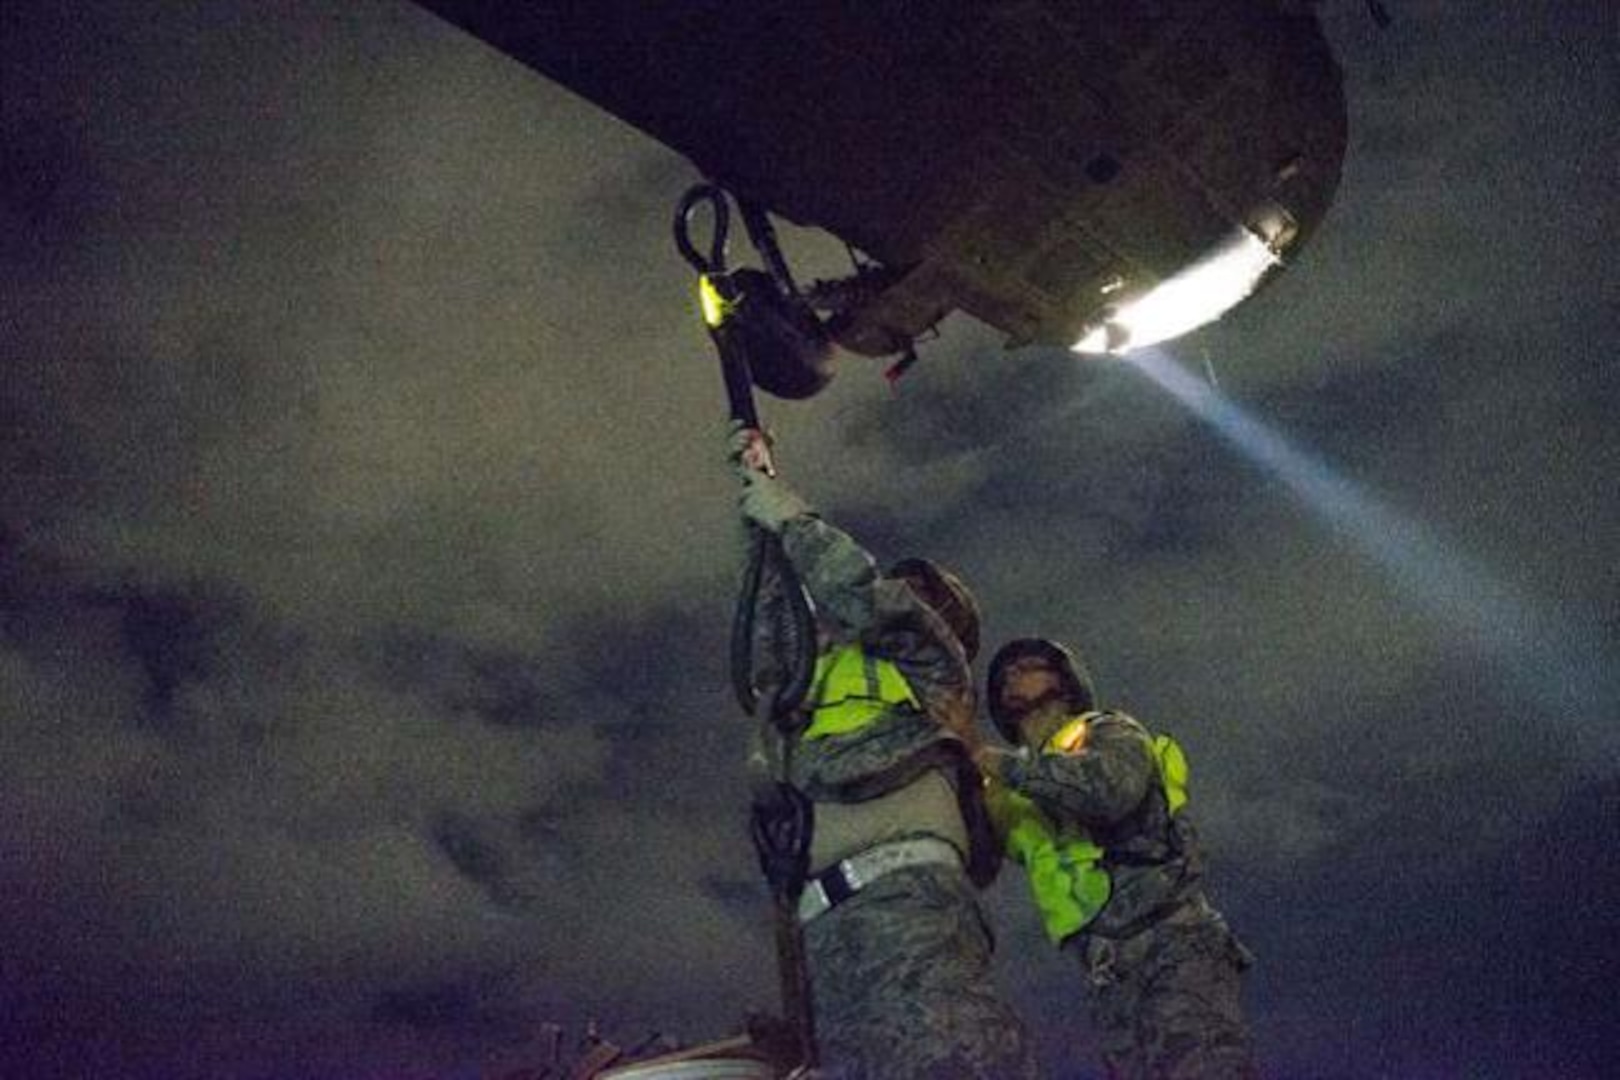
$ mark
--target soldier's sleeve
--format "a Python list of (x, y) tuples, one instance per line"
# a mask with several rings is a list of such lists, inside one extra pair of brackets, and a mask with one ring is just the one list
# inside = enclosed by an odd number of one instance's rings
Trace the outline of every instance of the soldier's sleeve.
[(894, 662), (918, 696), (932, 702), (961, 699), (971, 686), (971, 676), (963, 649), (941, 617), (901, 581), (882, 576), (872, 556), (847, 533), (811, 514), (789, 520), (782, 533), (784, 550), (801, 577), (819, 612), (844, 627), (875, 655)]
[(1011, 763), (1006, 780), (1052, 816), (1072, 821), (1085, 828), (1100, 828), (1114, 824), (1134, 811), (1146, 796), (1155, 778), (1156, 767), (1149, 733), (1135, 720), (1120, 713), (1104, 713), (1090, 723), (1085, 744), (1071, 752), (1050, 749), (1022, 762)]

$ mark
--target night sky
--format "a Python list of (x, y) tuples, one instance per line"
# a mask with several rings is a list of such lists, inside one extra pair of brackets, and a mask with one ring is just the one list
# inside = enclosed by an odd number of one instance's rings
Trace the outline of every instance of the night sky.
[[(666, 224), (692, 167), (643, 136), (406, 3), (13, 3), (0, 9), (0, 1068), (4, 1078), (465, 1078), (532, 1060), (542, 1022), (598, 1019), (616, 1039), (721, 1037), (775, 999), (766, 907), (743, 831), (745, 724), (728, 697), (723, 649), (738, 559), (718, 382)], [(1268, 1078), (1598, 1078), (1620, 1054), (1620, 577), (1620, 310), (1616, 290), (1620, 10), (1605, 0), (1536, 5), (1395, 0), (1387, 32), (1348, 0), (1322, 7), (1345, 73), (1352, 132), (1340, 198), (1293, 268), (1220, 325), (1146, 358), (1187, 372), (1206, 410), (1190, 409), (1135, 365), (1036, 350), (1005, 355), (988, 329), (956, 317), (895, 395), (857, 359), (814, 403), (768, 407), (789, 479), (884, 558), (923, 552), (960, 569), (987, 609), (987, 642), (1034, 632), (1074, 643), (1109, 701), (1178, 736), (1188, 749), (1217, 902), (1261, 960), (1246, 986)], [(990, 892), (1001, 975), (1057, 1077), (1097, 1076), (1073, 962), (1046, 946), (1016, 870)], [(812, 265), (830, 245), (790, 229), (784, 242)]]

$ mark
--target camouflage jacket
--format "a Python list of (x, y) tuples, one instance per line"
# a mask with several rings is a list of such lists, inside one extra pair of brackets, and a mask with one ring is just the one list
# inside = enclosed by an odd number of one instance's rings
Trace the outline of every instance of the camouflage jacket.
[(1006, 783), (1027, 796), (1056, 823), (1081, 830), (1106, 851), (1101, 862), (1112, 878), (1112, 894), (1103, 909), (1084, 932), (1105, 937), (1126, 937), (1182, 904), (1202, 900), (1203, 859), (1197, 837), (1184, 812), (1171, 816), (1149, 733), (1137, 720), (1120, 712), (1104, 712), (1091, 722), (1084, 745), (1075, 752), (1049, 751), (1009, 763), (1005, 775)]
[(970, 669), (962, 647), (940, 616), (904, 582), (881, 575), (871, 555), (848, 534), (812, 514), (790, 519), (782, 532), (783, 548), (814, 602), (819, 616), (834, 626), (841, 642), (854, 641), (873, 656), (892, 662), (903, 675), (923, 709), (897, 708), (870, 726), (847, 735), (799, 741), (790, 762), (790, 780), (814, 801), (855, 803), (895, 791), (932, 769), (942, 769), (953, 782), (974, 851), (970, 853), (970, 873), (977, 882), (992, 876), (1000, 854), (983, 808), (981, 781), (962, 733), (971, 732), (972, 686)]

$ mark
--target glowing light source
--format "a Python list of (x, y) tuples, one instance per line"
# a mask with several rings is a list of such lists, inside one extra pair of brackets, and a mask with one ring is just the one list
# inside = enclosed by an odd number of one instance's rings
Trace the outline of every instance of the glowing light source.
[(1248, 229), (1240, 229), (1212, 252), (1140, 295), (1123, 301), (1073, 347), (1076, 352), (1119, 354), (1172, 339), (1213, 321), (1248, 296), (1280, 261), (1268, 245)]
[(736, 305), (736, 300), (727, 301), (709, 275), (705, 274), (699, 277), (698, 285), (700, 309), (706, 325), (712, 328), (717, 328), (729, 318)]

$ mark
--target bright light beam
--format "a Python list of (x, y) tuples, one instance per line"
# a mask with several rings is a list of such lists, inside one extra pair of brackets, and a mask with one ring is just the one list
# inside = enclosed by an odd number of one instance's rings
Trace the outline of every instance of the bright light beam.
[(1077, 352), (1121, 355), (1175, 338), (1214, 321), (1251, 294), (1266, 276), (1280, 265), (1279, 257), (1256, 235), (1247, 229), (1238, 229), (1214, 250), (1138, 296), (1124, 302), (1096, 326), (1091, 327), (1074, 347)]
[(1297, 499), (1367, 556), (1440, 624), (1464, 637), (1536, 700), (1580, 715), (1605, 730), (1604, 740), (1613, 740), (1617, 693), (1615, 660), (1602, 649), (1551, 623), (1515, 592), (1483, 568), (1450, 551), (1423, 525), (1400, 515), (1314, 457), (1298, 449), (1158, 349), (1135, 350), (1123, 359), (1175, 398), (1249, 460), (1284, 483)]

